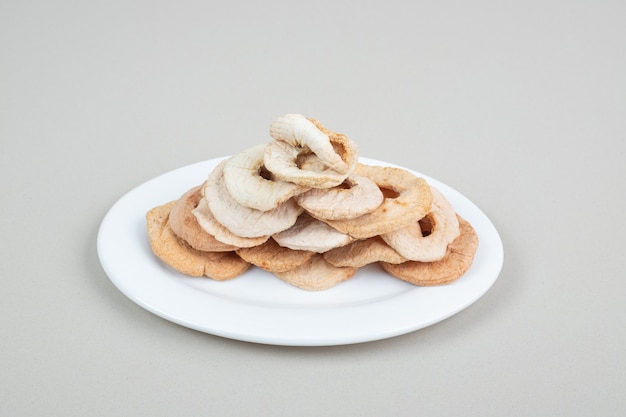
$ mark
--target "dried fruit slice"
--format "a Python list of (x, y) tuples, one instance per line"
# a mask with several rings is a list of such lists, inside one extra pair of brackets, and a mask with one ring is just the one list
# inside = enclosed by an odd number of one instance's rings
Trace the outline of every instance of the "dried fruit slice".
[(424, 237), (419, 221), (415, 220), (410, 225), (382, 235), (382, 239), (399, 253), (409, 260), (425, 262), (430, 262), (442, 259), (446, 254), (448, 245), (458, 237), (460, 233), (458, 220), (455, 212), (449, 201), (435, 188), (431, 186), (431, 192), (433, 196), (433, 203), (431, 211), (427, 215), (430, 225), (429, 233)]
[[(303, 186), (319, 188), (328, 188), (340, 185), (355, 168), (358, 160), (358, 150), (356, 144), (343, 135), (326, 129), (316, 120), (309, 120), (300, 115), (290, 115), (281, 116), (270, 125), (270, 134), (275, 140), (268, 144), (264, 156), (264, 165), (276, 178)], [(308, 164), (304, 162), (310, 160), (313, 155), (318, 164)]]
[(307, 191), (310, 187), (305, 187), (285, 181), (274, 179), (272, 174), (264, 167), (264, 155), (267, 144), (261, 144), (245, 150), (228, 159), (223, 168), (223, 181), (229, 193), (237, 203), (243, 206), (263, 211), (272, 210), (292, 197)]
[(224, 243), (218, 240), (212, 235), (208, 233), (200, 226), (196, 217), (193, 212), (202, 198), (201, 190), (201, 186), (196, 186), (184, 193), (172, 208), (169, 217), (169, 225), (174, 233), (195, 249), (202, 251), (215, 252), (233, 251), (239, 247)]
[(277, 277), (290, 284), (303, 289), (313, 291), (325, 290), (335, 286), (338, 284), (351, 278), (355, 275), (357, 268), (347, 267), (336, 267), (325, 261), (321, 254), (316, 254), (306, 262), (300, 266), (291, 270), (283, 272), (273, 272)]
[(295, 197), (297, 203), (307, 211), (319, 219), (328, 220), (336, 220), (351, 219), (363, 215), (372, 211), (382, 203), (384, 198), (383, 194), (375, 183), (367, 177), (353, 174), (348, 177), (341, 185), (328, 189), (321, 189), (315, 188), (310, 190)]
[(355, 174), (367, 177), (376, 183), (386, 197), (381, 204), (371, 212), (352, 219), (336, 220), (324, 220), (332, 227), (355, 238), (363, 239), (387, 233), (409, 224), (416, 218), (422, 218), (431, 210), (432, 196), (429, 186), (423, 178), (419, 178), (407, 171), (399, 168), (374, 166), (359, 164), (355, 170)]
[(296, 222), (298, 215), (304, 210), (291, 199), (271, 210), (263, 211), (243, 206), (234, 200), (226, 188), (223, 179), (223, 171), (226, 161), (222, 161), (211, 173), (203, 189), (204, 198), (208, 203), (211, 213), (220, 224), (237, 236), (250, 238), (271, 235), (291, 227)]
[(299, 114), (289, 114), (276, 118), (270, 125), (270, 136), (277, 141), (282, 141), (297, 149), (305, 149), (309, 150), (318, 156), (324, 165), (341, 174), (348, 174), (354, 168), (353, 163), (356, 146), (344, 137), (330, 137), (329, 132), (325, 132), (318, 128), (319, 125)]
[(381, 261), (396, 264), (408, 261), (382, 240), (378, 235), (364, 240), (358, 240), (348, 245), (331, 250), (323, 254), (325, 260), (335, 266), (340, 267), (361, 267), (373, 263)]
[(196, 218), (198, 223), (203, 230), (212, 235), (219, 241), (240, 248), (252, 247), (263, 243), (269, 239), (269, 235), (254, 237), (251, 238), (238, 236), (222, 225), (216, 220), (211, 211), (207, 202), (206, 198), (202, 198), (192, 213)]
[(294, 225), (288, 229), (282, 232), (272, 235), (273, 239), (281, 246), (296, 250), (306, 250), (321, 253), (337, 247), (343, 246), (353, 241), (352, 237), (346, 234), (340, 232), (321, 221), (316, 219), (305, 213), (302, 213)]
[(445, 257), (439, 261), (431, 262), (408, 261), (400, 264), (394, 264), (383, 262), (380, 263), (384, 270), (395, 277), (418, 286), (427, 286), (442, 285), (450, 283), (456, 280), (466, 273), (471, 266), (479, 243), (476, 232), (470, 223), (458, 216), (460, 228), (460, 234), (448, 247), (447, 253)]
[(155, 255), (165, 263), (179, 272), (186, 275), (198, 277), (203, 275), (216, 280), (227, 280), (239, 276), (249, 268), (250, 264), (243, 260), (234, 252), (209, 252), (199, 251), (189, 246), (176, 236), (169, 225), (169, 214), (176, 201), (172, 201), (164, 205), (153, 208), (146, 215), (147, 230), (151, 247)]
[(272, 239), (270, 239), (263, 244), (249, 248), (245, 248), (237, 250), (237, 254), (244, 260), (267, 271), (274, 272), (284, 272), (295, 268), (301, 265), (310, 259), (316, 253), (311, 251), (298, 250), (294, 250), (280, 246)]

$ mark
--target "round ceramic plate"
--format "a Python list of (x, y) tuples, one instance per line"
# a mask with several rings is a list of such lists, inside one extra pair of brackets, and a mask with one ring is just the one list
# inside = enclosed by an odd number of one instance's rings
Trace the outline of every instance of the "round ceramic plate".
[[(417, 330), (441, 321), (461, 311), (476, 301), (494, 284), (504, 263), (502, 242), (493, 224), (479, 208), (458, 192), (446, 185), (425, 175), (409, 170), (439, 189), (451, 202), (457, 213), (469, 221), (477, 231), (480, 243), (472, 267), (464, 276), (449, 285), (433, 287), (417, 287), (392, 277), (374, 264), (359, 269), (353, 278), (330, 289), (318, 292), (310, 292), (291, 286), (265, 271), (254, 267), (235, 279), (220, 282), (205, 278), (187, 277), (168, 267), (152, 253), (146, 231), (145, 214), (152, 208), (178, 198), (191, 187), (201, 184), (212, 170), (223, 158), (218, 158), (183, 167), (157, 177), (129, 191), (112, 206), (101, 223), (97, 242), (99, 258), (106, 273), (117, 288), (134, 302), (151, 312), (174, 323), (214, 335), (251, 342), (280, 345), (311, 346), (351, 344), (388, 338)], [(361, 158), (360, 162), (371, 165), (398, 166), (367, 158)]]

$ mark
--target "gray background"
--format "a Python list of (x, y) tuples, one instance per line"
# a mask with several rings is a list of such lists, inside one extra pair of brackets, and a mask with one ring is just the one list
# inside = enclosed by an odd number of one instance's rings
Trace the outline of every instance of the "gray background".
[[(358, 2), (341, 0), (309, 2), (111, 1), (5, 1), (0, 1), (0, 257), (0, 414), (4, 416), (132, 415), (403, 416), (415, 415), (482, 416), (576, 415), (619, 416), (626, 411), (624, 235), (626, 123), (626, 3), (618, 1), (415, 1)], [(498, 228), (505, 246), (505, 267), (493, 288), (466, 311), (436, 325), (404, 336), (358, 345), (318, 348), (273, 347), (229, 340), (186, 329), (154, 316), (131, 302), (113, 286), (99, 265), (95, 245), (99, 223), (112, 204), (128, 190), (157, 175), (194, 162), (231, 154), (267, 139), (267, 126), (274, 117), (291, 111), (314, 117), (358, 142), (361, 155), (400, 164), (433, 176), (462, 192), (482, 208)]]

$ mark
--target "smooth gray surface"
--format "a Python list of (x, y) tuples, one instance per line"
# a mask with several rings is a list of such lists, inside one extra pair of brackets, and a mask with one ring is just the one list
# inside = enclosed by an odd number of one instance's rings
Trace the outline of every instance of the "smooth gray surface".
[[(0, 243), (0, 325), (0, 414), (4, 416), (135, 415), (380, 416), (446, 415), (501, 416), (619, 416), (626, 411), (625, 243), (626, 63), (626, 3), (617, 1), (441, 2), (369, 2), (323, 1), (302, 3), (274, 1), (224, 4), (198, 1), (0, 2)], [(180, 327), (148, 313), (123, 296), (107, 279), (96, 256), (96, 232), (106, 211), (125, 191), (157, 175), (190, 163), (234, 153), (265, 140), (270, 120), (289, 111), (314, 117), (358, 142), (362, 155), (403, 165), (437, 178), (465, 194), (485, 211), (501, 233), (505, 249), (504, 270), (493, 288), (473, 306), (442, 323), (408, 335), (361, 345), (321, 348), (274, 347), (227, 340)]]

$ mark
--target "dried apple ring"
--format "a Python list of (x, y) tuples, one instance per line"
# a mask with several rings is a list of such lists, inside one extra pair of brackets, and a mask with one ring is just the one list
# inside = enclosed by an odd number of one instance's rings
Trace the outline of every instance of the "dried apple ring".
[(373, 211), (352, 219), (336, 220), (323, 220), (330, 226), (357, 239), (363, 239), (386, 233), (408, 225), (416, 218), (422, 218), (431, 210), (432, 196), (430, 188), (424, 179), (417, 177), (406, 170), (398, 168), (365, 165), (360, 163), (355, 170), (355, 174), (367, 177), (376, 183), (385, 197), (382, 203)]
[(303, 209), (297, 205), (293, 199), (287, 200), (274, 209), (266, 211), (258, 210), (243, 206), (236, 201), (227, 190), (223, 180), (223, 169), (226, 161), (222, 161), (209, 176), (203, 189), (204, 197), (208, 204), (211, 212), (218, 222), (237, 236), (246, 237), (255, 237), (271, 235), (280, 232), (292, 226)]
[(459, 236), (459, 223), (455, 211), (449, 201), (435, 188), (430, 186), (433, 197), (432, 209), (427, 215), (431, 225), (429, 233), (424, 237), (419, 221), (415, 220), (412, 224), (382, 235), (383, 240), (400, 254), (409, 260), (415, 261), (428, 262), (440, 260), (445, 256), (448, 245)]
[(408, 260), (403, 257), (381, 239), (379, 235), (370, 238), (356, 241), (345, 246), (333, 249), (323, 254), (325, 260), (335, 266), (340, 267), (361, 267), (373, 263), (382, 261), (395, 264), (406, 262)]
[(303, 264), (291, 270), (280, 272), (274, 272), (274, 275), (286, 282), (300, 288), (311, 291), (316, 291), (328, 289), (336, 285), (353, 277), (359, 268), (345, 267), (336, 267), (325, 261), (321, 254), (316, 254)]
[(202, 197), (201, 190), (201, 186), (196, 186), (184, 193), (172, 208), (169, 217), (169, 224), (173, 232), (193, 248), (201, 251), (218, 252), (233, 251), (239, 247), (224, 243), (218, 240), (212, 235), (206, 232), (199, 224), (193, 211), (198, 205)]
[(264, 155), (267, 144), (261, 144), (245, 150), (228, 159), (224, 165), (223, 172), (224, 183), (232, 198), (243, 206), (263, 211), (274, 209), (292, 197), (308, 190), (309, 188), (292, 183), (272, 178), (273, 176), (264, 166)]
[[(293, 147), (288, 143), (280, 141), (273, 141), (267, 145), (264, 157), (264, 163), (267, 169), (278, 179), (305, 187), (314, 188), (330, 188), (342, 183), (348, 175), (339, 173), (321, 164), (310, 165), (307, 170), (302, 162), (307, 160), (311, 156), (317, 157), (313, 154), (298, 148)], [(321, 167), (321, 169), (310, 169)]]
[(343, 246), (353, 241), (353, 238), (346, 234), (340, 232), (321, 221), (312, 217), (306, 213), (302, 213), (294, 225), (288, 229), (273, 235), (272, 238), (281, 246), (296, 250), (305, 250), (319, 253), (324, 252), (337, 247)]
[(217, 221), (211, 211), (207, 202), (206, 198), (202, 198), (199, 202), (197, 206), (192, 212), (201, 228), (211, 235), (215, 237), (215, 239), (226, 244), (242, 248), (253, 247), (262, 244), (267, 241), (270, 237), (269, 235), (254, 237), (244, 237), (236, 235)]
[(172, 208), (177, 202), (173, 201), (151, 209), (146, 215), (147, 229), (150, 245), (154, 254), (166, 264), (183, 274), (196, 277), (205, 276), (219, 281), (235, 278), (247, 270), (251, 265), (238, 256), (235, 252), (207, 252), (197, 250), (189, 246), (176, 236), (169, 224), (169, 216)]
[(278, 245), (275, 240), (271, 239), (262, 244), (254, 247), (238, 249), (236, 252), (242, 259), (269, 272), (284, 272), (295, 268), (303, 264), (316, 254), (315, 252), (302, 250), (294, 250)]
[[(279, 179), (306, 187), (323, 188), (328, 188), (340, 185), (355, 168), (358, 160), (358, 151), (356, 145), (344, 135), (329, 131), (316, 121), (309, 120), (300, 115), (287, 115), (279, 118), (270, 125), (270, 134), (275, 140), (269, 143), (265, 151), (264, 160), (265, 167)], [(313, 154), (320, 164), (308, 165), (303, 162)]]
[(357, 217), (372, 211), (381, 204), (384, 198), (383, 194), (376, 184), (368, 178), (363, 176), (352, 174), (338, 186), (328, 189), (312, 189), (295, 197), (297, 203), (307, 211), (319, 219), (328, 220), (336, 220), (349, 219)]
[(330, 138), (329, 131), (325, 132), (319, 128), (320, 124), (312, 121), (299, 114), (288, 114), (277, 118), (271, 123), (269, 129), (271, 137), (276, 140), (285, 142), (295, 148), (303, 149), (307, 149), (316, 154), (325, 165), (335, 171), (341, 174), (347, 174), (353, 169), (352, 160), (356, 159), (356, 145), (352, 143), (344, 135), (338, 135), (334, 138)]
[(429, 262), (409, 261), (398, 264), (394, 264), (383, 262), (379, 262), (383, 269), (393, 276), (400, 279), (418, 286), (431, 286), (449, 284), (462, 276), (468, 271), (472, 264), (479, 242), (476, 232), (469, 222), (458, 216), (460, 230), (460, 234), (448, 247), (446, 255), (440, 261)]

